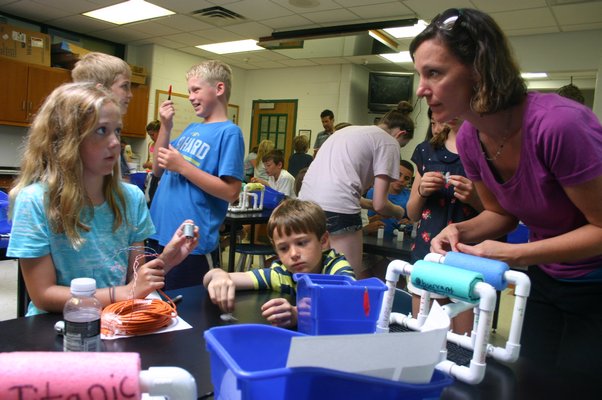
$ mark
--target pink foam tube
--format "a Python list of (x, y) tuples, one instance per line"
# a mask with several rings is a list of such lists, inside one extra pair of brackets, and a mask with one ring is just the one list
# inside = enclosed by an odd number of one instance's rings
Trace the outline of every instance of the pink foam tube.
[(141, 399), (141, 394), (139, 381), (140, 367), (140, 358), (138, 353), (112, 353), (15, 352), (10, 353), (0, 353), (0, 399), (8, 400), (47, 399), (117, 399), (122, 400)]

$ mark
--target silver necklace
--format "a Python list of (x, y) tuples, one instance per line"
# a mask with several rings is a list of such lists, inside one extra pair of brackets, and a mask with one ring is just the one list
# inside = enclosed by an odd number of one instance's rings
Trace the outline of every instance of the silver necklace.
[(511, 135), (507, 134), (502, 138), (502, 140), (498, 146), (493, 157), (488, 157), (485, 150), (485, 146), (481, 140), (482, 148), (482, 153), (486, 160), (489, 161), (495, 161), (501, 154), (508, 138)]
[(494, 155), (491, 157), (488, 156), (486, 152), (486, 148), (480, 137), (480, 133), (481, 132), (477, 131), (478, 137), (481, 144), (482, 150), (483, 155), (487, 161), (494, 161), (498, 159), (502, 152), (506, 143), (508, 138), (516, 131), (512, 132), (511, 133), (512, 111), (509, 110), (506, 123), (507, 129), (506, 128), (507, 133), (503, 136), (501, 141), (498, 145)]

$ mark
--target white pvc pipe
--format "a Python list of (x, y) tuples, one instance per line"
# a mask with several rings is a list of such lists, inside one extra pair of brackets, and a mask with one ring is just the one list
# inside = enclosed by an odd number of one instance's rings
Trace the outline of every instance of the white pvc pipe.
[(385, 293), (381, 307), (377, 324), (376, 333), (385, 333), (389, 331), (389, 324), (392, 307), (398, 280), (400, 275), (411, 275), (412, 265), (402, 260), (394, 260), (388, 265), (385, 279), (386, 279), (387, 292)]
[(455, 377), (457, 379), (470, 384), (477, 384), (481, 382), (485, 374), (486, 364), (479, 364), (471, 360), (469, 367), (464, 366), (460, 366), (453, 362), (448, 360), (445, 360), (436, 365), (436, 369)]
[(417, 320), (409, 315), (405, 315), (398, 313), (390, 313), (390, 324), (397, 324), (410, 329), (414, 331), (420, 331), (421, 326), (419, 325)]
[(197, 400), (197, 389), (195, 380), (189, 372), (181, 368), (175, 367), (150, 367), (149, 370), (144, 370), (140, 371), (139, 376), (140, 388), (143, 393), (147, 393), (152, 396), (166, 396), (167, 399)]
[(446, 256), (438, 253), (429, 253), (424, 257), (424, 261), (435, 262), (435, 263), (444, 264), (445, 257)]

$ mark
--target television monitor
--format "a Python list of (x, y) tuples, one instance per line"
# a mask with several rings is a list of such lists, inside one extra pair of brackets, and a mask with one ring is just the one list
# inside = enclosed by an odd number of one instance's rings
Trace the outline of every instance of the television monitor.
[(369, 72), (368, 100), (368, 107), (370, 111), (379, 113), (386, 112), (397, 106), (399, 102), (403, 100), (411, 102), (412, 98), (413, 84), (413, 74), (409, 74), (389, 72)]

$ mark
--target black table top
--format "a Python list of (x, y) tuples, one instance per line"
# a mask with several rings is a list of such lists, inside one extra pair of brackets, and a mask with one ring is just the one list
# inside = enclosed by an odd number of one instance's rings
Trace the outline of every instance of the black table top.
[(263, 223), (268, 221), (273, 211), (272, 209), (265, 209), (261, 211), (243, 212), (227, 212), (225, 219), (225, 222), (233, 222), (239, 224)]
[(411, 252), (411, 248), (413, 241), (408, 233), (405, 237), (403, 241), (397, 241), (396, 236), (385, 234), (382, 239), (378, 239), (376, 235), (363, 235), (363, 250), (365, 253), (385, 256), (408, 261), (410, 260)]
[[(178, 310), (181, 317), (194, 328), (161, 334), (136, 337), (103, 342), (106, 351), (121, 352), (140, 352), (143, 370), (153, 366), (175, 366), (183, 368), (190, 372), (196, 380), (199, 396), (213, 390), (210, 378), (210, 367), (209, 354), (206, 350), (203, 334), (206, 329), (229, 324), (220, 319), (220, 311), (210, 301), (203, 287), (192, 287), (168, 292), (171, 297), (182, 293), (183, 299), (178, 305)], [(442, 399), (558, 399), (573, 398), (598, 399), (602, 390), (602, 382), (567, 369), (556, 368), (549, 365), (537, 365), (524, 358), (513, 364), (507, 364), (488, 359), (485, 379), (478, 385), (469, 385), (457, 381), (443, 391)], [(53, 328), (55, 322), (61, 318), (61, 314), (46, 314), (32, 317), (21, 318), (0, 322), (0, 351), (62, 351), (62, 337), (55, 335)], [(275, 293), (250, 291), (237, 293), (235, 317), (239, 320), (234, 323), (265, 323), (259, 312), (259, 307), (271, 297), (275, 297)]]

